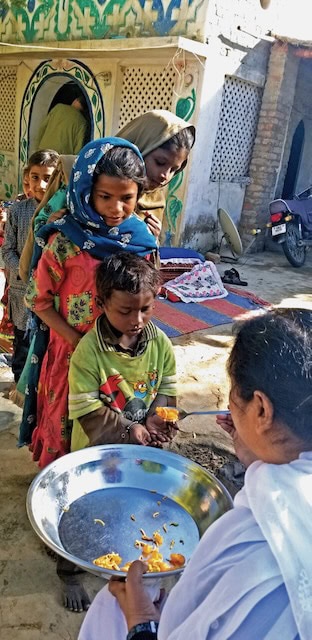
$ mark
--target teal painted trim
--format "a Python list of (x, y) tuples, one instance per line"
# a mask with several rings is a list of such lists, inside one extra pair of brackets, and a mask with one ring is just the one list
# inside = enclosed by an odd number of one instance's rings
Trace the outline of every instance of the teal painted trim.
[[(168, 195), (166, 200), (165, 217), (167, 221), (168, 229), (166, 233), (166, 242), (171, 246), (171, 240), (176, 231), (178, 221), (183, 209), (183, 204), (176, 194), (183, 182), (184, 172), (182, 171), (174, 176), (174, 177), (169, 184), (168, 189)], [(183, 98), (179, 98), (176, 105), (176, 114), (186, 121), (189, 121), (195, 111), (196, 105), (196, 93), (193, 87), (190, 96)]]

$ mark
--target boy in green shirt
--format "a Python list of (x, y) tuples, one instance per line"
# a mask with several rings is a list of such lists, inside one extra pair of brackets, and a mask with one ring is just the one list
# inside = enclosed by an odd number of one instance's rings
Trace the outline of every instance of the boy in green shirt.
[[(156, 406), (176, 406), (176, 365), (172, 346), (168, 337), (151, 322), (155, 299), (160, 287), (160, 274), (147, 260), (132, 253), (123, 252), (104, 259), (97, 268), (96, 276), (97, 304), (104, 312), (97, 318), (95, 326), (80, 341), (71, 358), (69, 373), (69, 417), (74, 420), (71, 445), (71, 451), (94, 445), (115, 443), (160, 446), (171, 439), (176, 431), (155, 413)], [(63, 584), (65, 607), (75, 611), (81, 611), (88, 608), (90, 600), (82, 585), (75, 565), (60, 557), (57, 563), (57, 572)]]
[(148, 261), (133, 254), (124, 252), (105, 259), (97, 268), (96, 285), (98, 296), (97, 303), (103, 311), (92, 330), (82, 338), (71, 359), (69, 374), (69, 417), (74, 420), (71, 451), (95, 444), (129, 443), (147, 445), (158, 445), (172, 438), (172, 433), (162, 419), (155, 415), (155, 406), (176, 406), (176, 368), (173, 350), (170, 339), (150, 321), (154, 307), (154, 301), (160, 286), (160, 275)]

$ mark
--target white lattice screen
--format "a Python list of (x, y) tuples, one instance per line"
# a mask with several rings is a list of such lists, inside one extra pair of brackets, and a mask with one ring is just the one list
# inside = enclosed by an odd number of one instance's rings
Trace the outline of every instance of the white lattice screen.
[(0, 69), (0, 120), (0, 149), (4, 151), (14, 151), (15, 145), (15, 126), (16, 104), (16, 67), (8, 66), (2, 66)]
[(262, 89), (252, 84), (233, 77), (226, 76), (225, 79), (217, 133), (215, 142), (210, 179), (214, 181), (233, 181), (240, 177), (247, 177), (257, 126), (262, 97)]
[(153, 67), (148, 67), (128, 67), (124, 69), (119, 120), (119, 130), (135, 117), (151, 109), (172, 109), (173, 93), (175, 82), (175, 72), (173, 68)]

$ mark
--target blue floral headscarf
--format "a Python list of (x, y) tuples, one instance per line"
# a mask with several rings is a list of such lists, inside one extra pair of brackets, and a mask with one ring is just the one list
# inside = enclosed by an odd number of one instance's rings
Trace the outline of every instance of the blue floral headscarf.
[(153, 252), (157, 249), (156, 239), (149, 230), (147, 225), (133, 213), (119, 225), (114, 227), (109, 227), (104, 220), (92, 207), (90, 203), (95, 168), (100, 159), (114, 146), (129, 148), (144, 162), (142, 155), (136, 146), (122, 138), (110, 137), (92, 141), (85, 145), (78, 155), (73, 167), (67, 192), (67, 206), (70, 212), (62, 218), (46, 225), (40, 229), (36, 237), (37, 244), (41, 247), (52, 233), (58, 230), (83, 250), (87, 251), (94, 257), (101, 259), (122, 250), (132, 252), (143, 257)]

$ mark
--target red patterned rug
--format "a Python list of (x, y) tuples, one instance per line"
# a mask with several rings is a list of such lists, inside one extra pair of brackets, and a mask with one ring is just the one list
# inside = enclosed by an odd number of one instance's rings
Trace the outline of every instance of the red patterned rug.
[(231, 323), (237, 317), (245, 312), (269, 306), (270, 304), (248, 291), (241, 291), (236, 293), (234, 287), (226, 287), (229, 292), (227, 297), (213, 300), (209, 300), (199, 303), (194, 303), (172, 302), (158, 297), (156, 301), (153, 317), (156, 325), (160, 328), (170, 337), (176, 337), (185, 334), (219, 325)]

